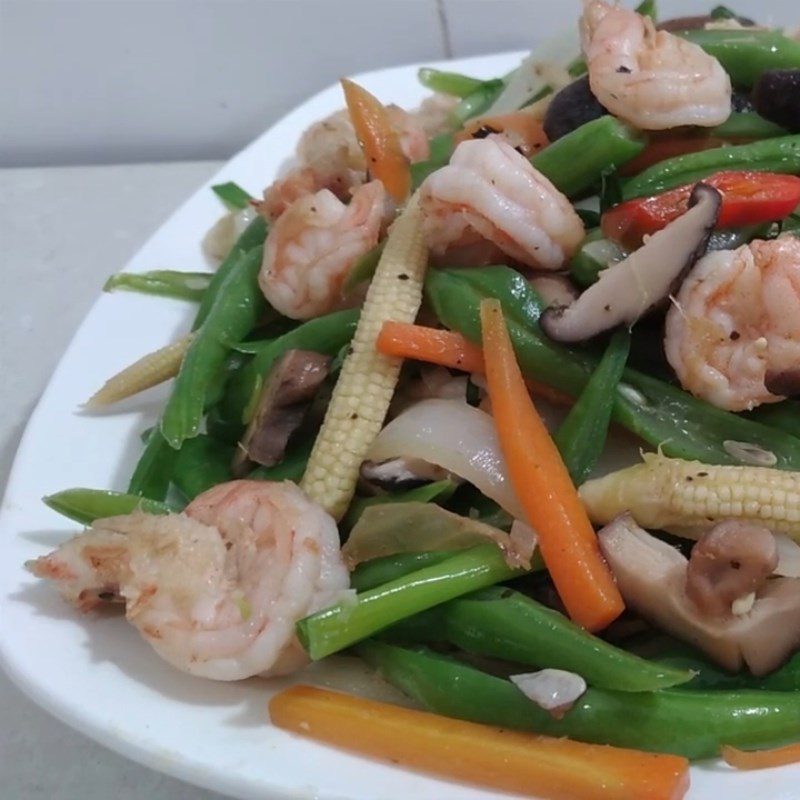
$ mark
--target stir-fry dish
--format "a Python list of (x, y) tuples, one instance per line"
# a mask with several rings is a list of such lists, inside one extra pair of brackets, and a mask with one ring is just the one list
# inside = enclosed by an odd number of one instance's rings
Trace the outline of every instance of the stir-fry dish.
[(680, 799), (689, 785), (689, 761), (723, 757), (733, 770), (775, 766), (800, 759), (800, 472), (800, 293), (800, 41), (719, 6), (709, 15), (659, 21), (651, 1), (634, 10), (602, 0), (584, 0), (577, 46), (544, 61), (532, 55), (509, 75), (489, 80), (424, 68), (419, 79), (435, 93), (416, 110), (402, 109), (343, 79), (343, 109), (302, 133), (293, 164), (256, 199), (234, 183), (214, 187), (229, 210), (203, 241), (216, 272), (119, 274), (106, 287), (182, 298), (198, 305), (190, 332), (111, 378), (86, 405), (98, 409), (175, 378), (159, 422), (141, 434), (145, 446), (126, 493), (80, 488), (44, 498), (52, 508), (89, 527), (28, 567), (81, 611), (116, 603), (156, 653), (179, 670), (217, 681), (283, 675), (347, 650), (411, 698), (405, 708), (301, 684), (274, 696), (272, 724), (340, 747), (454, 779), (550, 798)]

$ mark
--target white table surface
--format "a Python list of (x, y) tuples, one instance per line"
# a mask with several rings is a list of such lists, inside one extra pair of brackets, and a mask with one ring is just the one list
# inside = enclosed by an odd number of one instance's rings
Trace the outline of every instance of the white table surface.
[[(0, 368), (3, 408), (0, 418), (0, 495), (4, 490), (16, 447), (31, 411), (73, 333), (100, 290), (105, 278), (124, 264), (175, 207), (220, 166), (217, 161), (150, 165), (0, 170), (0, 276)], [(222, 796), (193, 788), (128, 761), (69, 729), (29, 701), (0, 673), (0, 797), (6, 800), (219, 800)]]

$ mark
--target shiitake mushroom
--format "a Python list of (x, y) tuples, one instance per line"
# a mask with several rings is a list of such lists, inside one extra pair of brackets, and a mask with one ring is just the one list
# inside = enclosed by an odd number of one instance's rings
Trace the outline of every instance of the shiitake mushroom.
[(775, 69), (764, 71), (759, 78), (754, 87), (752, 96), (755, 109), (761, 116), (783, 127), (792, 132), (800, 132), (800, 69)]
[(584, 75), (557, 92), (549, 104), (543, 123), (544, 130), (551, 143), (581, 126), (608, 113), (593, 94), (590, 87), (588, 75)]

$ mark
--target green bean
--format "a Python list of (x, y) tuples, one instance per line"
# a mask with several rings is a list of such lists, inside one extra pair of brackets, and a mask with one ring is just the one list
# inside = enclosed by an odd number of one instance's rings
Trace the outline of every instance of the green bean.
[(360, 593), (365, 592), (403, 577), (426, 567), (436, 565), (459, 553), (459, 550), (443, 550), (441, 551), (428, 551), (416, 553), (399, 553), (369, 560), (358, 565), (351, 574), (351, 587)]
[[(613, 419), (669, 456), (717, 464), (739, 463), (724, 447), (725, 440), (751, 443), (775, 454), (778, 469), (800, 470), (800, 440), (773, 428), (722, 410), (693, 397), (676, 387), (627, 367), (615, 394)], [(447, 327), (463, 334), (473, 342), (480, 343), (480, 301), (486, 297), (495, 297), (502, 302), (510, 332), (523, 372), (530, 378), (541, 380), (573, 397), (579, 396), (597, 363), (597, 356), (589, 351), (564, 347), (547, 339), (538, 325), (541, 302), (527, 281), (517, 272), (506, 267), (490, 267), (465, 270), (436, 270), (429, 272), (426, 282), (426, 296), (441, 322)]]
[(358, 646), (357, 652), (388, 681), (429, 710), (443, 715), (513, 729), (528, 730), (547, 735), (566, 736), (578, 740), (648, 751), (672, 753), (694, 759), (715, 757), (724, 743), (745, 749), (759, 749), (782, 745), (799, 737), (797, 722), (800, 717), (800, 692), (707, 692), (673, 689), (644, 693), (621, 692), (590, 687), (561, 719), (557, 719), (524, 696), (514, 684), (430, 651), (406, 649), (371, 640)]
[(267, 234), (267, 225), (264, 219), (259, 215), (250, 223), (237, 240), (228, 255), (222, 262), (213, 275), (207, 291), (202, 300), (193, 324), (192, 330), (197, 330), (204, 322), (216, 300), (221, 289), (226, 282), (229, 274), (239, 264), (240, 256), (263, 244)]
[[(690, 668), (670, 667), (650, 661), (616, 647), (584, 630), (559, 613), (518, 592), (502, 587), (492, 587), (446, 603), (407, 621), (411, 632), (414, 628), (425, 636), (423, 641), (446, 642), (470, 653), (539, 668), (557, 668), (580, 674), (590, 686), (629, 692), (647, 692), (687, 683), (694, 677)], [(389, 637), (399, 631), (404, 641), (413, 640), (403, 630), (405, 622), (386, 632)], [(427, 618), (429, 631), (425, 631), (423, 623)]]
[(172, 472), (177, 456), (177, 451), (168, 444), (157, 426), (152, 432), (147, 441), (129, 482), (128, 490), (130, 494), (145, 497), (151, 500), (158, 501), (164, 500), (168, 493)]
[(654, 21), (656, 21), (657, 15), (657, 7), (656, 0), (643, 0), (635, 9), (636, 13), (650, 18)]
[(257, 344), (251, 343), (250, 352), (255, 353), (252, 361), (235, 375), (227, 388), (223, 402), (222, 416), (230, 420), (239, 420), (245, 423), (249, 421), (247, 413), (259, 391), (264, 377), (278, 358), (291, 349), (306, 349), (330, 355), (336, 355), (342, 347), (348, 344), (353, 336), (360, 312), (356, 309), (348, 309), (310, 320), (276, 339)]
[(492, 543), (465, 550), (438, 564), (432, 565), (377, 587), (359, 595), (356, 603), (342, 603), (308, 617), (297, 623), (298, 637), (312, 659), (318, 660), (348, 647), (357, 642), (367, 638), (401, 620), (458, 596), (520, 575), (523, 571), (509, 567), (498, 547)]
[(233, 347), (254, 327), (266, 304), (257, 282), (262, 259), (262, 247), (257, 247), (240, 255), (238, 262), (230, 271), (225, 281), (219, 288), (216, 299), (202, 325), (197, 331), (185, 355), (161, 420), (161, 432), (168, 443), (177, 450), (185, 440), (198, 435), (211, 384), (224, 370), (226, 358)]
[(630, 333), (623, 329), (614, 334), (603, 356), (574, 405), (554, 436), (554, 440), (576, 486), (584, 482), (596, 465), (605, 445), (614, 404), (615, 393), (622, 376), (630, 349)]
[(172, 509), (167, 504), (134, 495), (126, 494), (109, 490), (101, 490), (85, 488), (72, 488), (41, 498), (46, 505), (60, 514), (77, 522), (88, 525), (98, 519), (128, 514), (138, 510), (153, 514), (168, 514)]
[(441, 503), (450, 498), (457, 487), (453, 481), (445, 479), (408, 490), (368, 497), (358, 497), (354, 499), (340, 525), (341, 530), (348, 531), (354, 526), (366, 508), (371, 506), (391, 503), (418, 502), (428, 503), (436, 501)]
[(430, 151), (428, 160), (415, 163), (410, 166), (412, 189), (416, 190), (429, 175), (447, 164), (455, 147), (454, 136), (448, 132), (434, 137), (429, 142)]
[(800, 68), (800, 42), (786, 37), (776, 30), (756, 30), (749, 27), (732, 30), (713, 30), (699, 29), (677, 32), (675, 34), (698, 45), (718, 60), (730, 77), (736, 87), (751, 88), (765, 70)]
[(570, 261), (570, 272), (575, 281), (581, 286), (589, 286), (597, 281), (599, 273), (611, 264), (624, 258), (627, 252), (622, 246), (610, 240), (605, 239), (603, 232), (599, 227), (588, 232), (580, 246)]
[(232, 479), (231, 463), (235, 452), (235, 448), (215, 440), (207, 435), (202, 434), (184, 442), (179, 451), (172, 475), (172, 482), (189, 501), (214, 486)]
[(478, 116), (487, 111), (502, 92), (505, 87), (505, 83), (501, 78), (484, 81), (472, 92), (461, 100), (452, 112), (454, 118), (461, 126), (470, 119)]
[(732, 112), (725, 122), (709, 131), (710, 136), (720, 138), (764, 139), (788, 135), (786, 129), (762, 117), (757, 112)]
[(483, 86), (487, 82), (461, 74), (430, 68), (422, 68), (418, 70), (418, 79), (421, 84), (435, 92), (463, 98), (468, 96)]
[(551, 180), (556, 187), (569, 197), (574, 197), (587, 191), (598, 183), (603, 173), (615, 167), (619, 167), (636, 156), (644, 149), (645, 143), (641, 136), (612, 116), (607, 115), (586, 123), (557, 140), (530, 158), (533, 166)]
[(212, 191), (222, 200), (225, 205), (232, 209), (240, 210), (248, 207), (254, 198), (245, 190), (240, 186), (234, 182), (227, 182), (223, 184), (218, 184), (211, 187)]
[(800, 174), (800, 134), (772, 138), (746, 144), (716, 148), (671, 158), (653, 165), (625, 183), (623, 187), (623, 199), (654, 195), (673, 188), (695, 182), (722, 170), (740, 170)]
[(787, 433), (795, 437), (800, 437), (800, 402), (793, 400), (785, 400), (779, 403), (764, 405), (749, 413), (748, 417), (756, 421)]
[(107, 292), (122, 290), (191, 301), (200, 301), (205, 293), (212, 277), (212, 273), (196, 272), (185, 272), (169, 270), (157, 270), (143, 273), (132, 273), (124, 272), (115, 274), (109, 277), (102, 289)]

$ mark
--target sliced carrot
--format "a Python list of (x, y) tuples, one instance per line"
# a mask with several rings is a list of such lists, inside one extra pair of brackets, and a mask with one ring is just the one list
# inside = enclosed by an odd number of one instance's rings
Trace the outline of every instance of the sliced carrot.
[(519, 147), (523, 154), (527, 156), (532, 156), (548, 145), (549, 141), (544, 131), (543, 123), (530, 113), (526, 111), (516, 111), (510, 113), (486, 117), (480, 117), (466, 123), (463, 130), (454, 136), (456, 143), (473, 138), (481, 138), (493, 133), (504, 134), (509, 143), (515, 147)]
[[(447, 330), (427, 327), (410, 323), (387, 321), (383, 325), (376, 344), (378, 351), (386, 355), (416, 360), (466, 372), (482, 374), (485, 370), (482, 350), (459, 333)], [(526, 378), (526, 384), (530, 392), (557, 405), (568, 406), (573, 405), (573, 398), (542, 382)]]
[(678, 800), (684, 796), (689, 784), (688, 760), (677, 756), (654, 754), (506, 730), (386, 704), (308, 686), (295, 686), (272, 697), (268, 708), (275, 726), (364, 755), (385, 759), (400, 766), (502, 790), (558, 800)]
[(411, 186), (411, 178), (409, 164), (402, 150), (398, 136), (392, 125), (386, 110), (379, 100), (362, 87), (346, 78), (341, 80), (348, 109), (357, 137), (365, 156), (369, 173), (373, 177), (381, 181), (388, 192), (397, 203), (403, 202), (408, 196)]
[(482, 373), (484, 369), (483, 355), (480, 347), (472, 343), (459, 333), (412, 324), (388, 321), (383, 326), (377, 340), (377, 349), (383, 354), (424, 361), (453, 369)]
[(562, 601), (572, 619), (589, 631), (597, 631), (605, 627), (624, 610), (624, 604), (613, 577), (600, 552), (596, 535), (558, 450), (531, 400), (516, 359), (499, 301), (487, 298), (480, 303), (481, 322), (487, 381), (500, 445), (508, 466), (509, 476), (529, 523), (538, 533), (542, 556)]
[(731, 766), (741, 770), (750, 770), (777, 767), (800, 762), (800, 742), (775, 749), (756, 751), (744, 751), (728, 745), (723, 746), (721, 754), (724, 761)]

